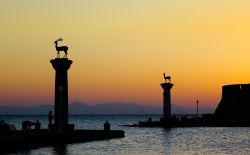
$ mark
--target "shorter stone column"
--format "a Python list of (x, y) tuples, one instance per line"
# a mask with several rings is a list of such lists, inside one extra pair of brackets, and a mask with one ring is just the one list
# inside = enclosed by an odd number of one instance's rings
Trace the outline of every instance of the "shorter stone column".
[(162, 83), (161, 86), (163, 89), (164, 90), (163, 95), (163, 113), (164, 119), (167, 119), (171, 117), (171, 89), (173, 86), (173, 84), (169, 82), (165, 82), (167, 83)]

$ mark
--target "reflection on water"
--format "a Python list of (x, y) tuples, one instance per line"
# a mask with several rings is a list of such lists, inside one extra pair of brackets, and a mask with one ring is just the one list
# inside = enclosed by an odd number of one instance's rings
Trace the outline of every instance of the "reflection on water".
[[(64, 155), (95, 154), (148, 154), (219, 154), (250, 154), (250, 128), (248, 127), (235, 128), (231, 127), (227, 128), (212, 127), (182, 128), (174, 128), (170, 129), (158, 128), (140, 128), (122, 127), (117, 125), (124, 124), (132, 124), (138, 121), (145, 120), (145, 116), (70, 116), (70, 122), (75, 124), (77, 128), (87, 129), (91, 128), (98, 129), (103, 129), (103, 124), (107, 119), (111, 124), (111, 129), (120, 129), (125, 130), (125, 137), (121, 138), (108, 140), (74, 144), (70, 144), (61, 146), (47, 147), (42, 147), (30, 150), (27, 152), (20, 152), (20, 153), (32, 155), (34, 154), (49, 155)], [(46, 128), (47, 120), (46, 116), (33, 117), (23, 116), (13, 116), (11, 117), (6, 117), (5, 120), (16, 124), (16, 125), (24, 119), (30, 118), (37, 119), (39, 118), (40, 122), (43, 122), (42, 127)], [(159, 116), (154, 116), (153, 119), (159, 118)]]

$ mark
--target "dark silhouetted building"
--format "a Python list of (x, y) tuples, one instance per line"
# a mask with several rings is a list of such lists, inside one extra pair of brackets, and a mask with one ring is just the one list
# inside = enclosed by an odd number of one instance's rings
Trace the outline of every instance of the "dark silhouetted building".
[(222, 87), (222, 98), (217, 108), (214, 113), (216, 117), (221, 119), (240, 120), (249, 120), (250, 118), (250, 84), (237, 84), (233, 85), (226, 85)]

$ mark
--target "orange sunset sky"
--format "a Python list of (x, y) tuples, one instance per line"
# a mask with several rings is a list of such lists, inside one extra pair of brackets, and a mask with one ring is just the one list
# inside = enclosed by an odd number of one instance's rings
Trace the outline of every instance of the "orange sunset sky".
[(206, 107), (215, 108), (220, 100), (222, 86), (227, 84), (250, 83), (250, 0), (178, 0), (173, 1), (167, 0), (55, 0), (44, 0), (40, 1), (30, 0), (20, 1), (0, 1), (0, 49), (1, 53), (0, 60), (1, 71), (0, 76), (0, 105), (15, 105), (26, 106), (44, 104), (54, 104), (54, 78), (55, 74), (49, 61), (57, 56), (53, 42), (61, 36), (64, 40), (58, 44), (69, 46), (68, 57), (74, 61), (68, 73), (69, 77), (69, 102), (78, 101), (93, 104), (116, 102), (121, 103), (135, 103), (162, 106), (162, 89), (159, 84), (164, 82), (162, 74), (165, 72), (172, 77), (173, 86), (172, 91), (172, 103), (188, 107), (195, 107), (197, 98), (200, 102), (200, 107)]

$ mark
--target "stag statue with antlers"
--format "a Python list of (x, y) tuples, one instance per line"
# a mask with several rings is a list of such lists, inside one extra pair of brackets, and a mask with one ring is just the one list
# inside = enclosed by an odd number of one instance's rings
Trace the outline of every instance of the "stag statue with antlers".
[(55, 43), (55, 47), (57, 51), (57, 58), (60, 58), (60, 51), (64, 51), (65, 55), (64, 54), (63, 58), (67, 58), (67, 56), (68, 52), (67, 54), (68, 47), (66, 46), (58, 46), (58, 41), (62, 41), (64, 39), (60, 38), (58, 39), (53, 43)]
[(165, 72), (163, 75), (164, 75), (165, 82), (167, 82), (168, 79), (169, 83), (171, 81), (171, 77), (170, 76), (166, 76)]

